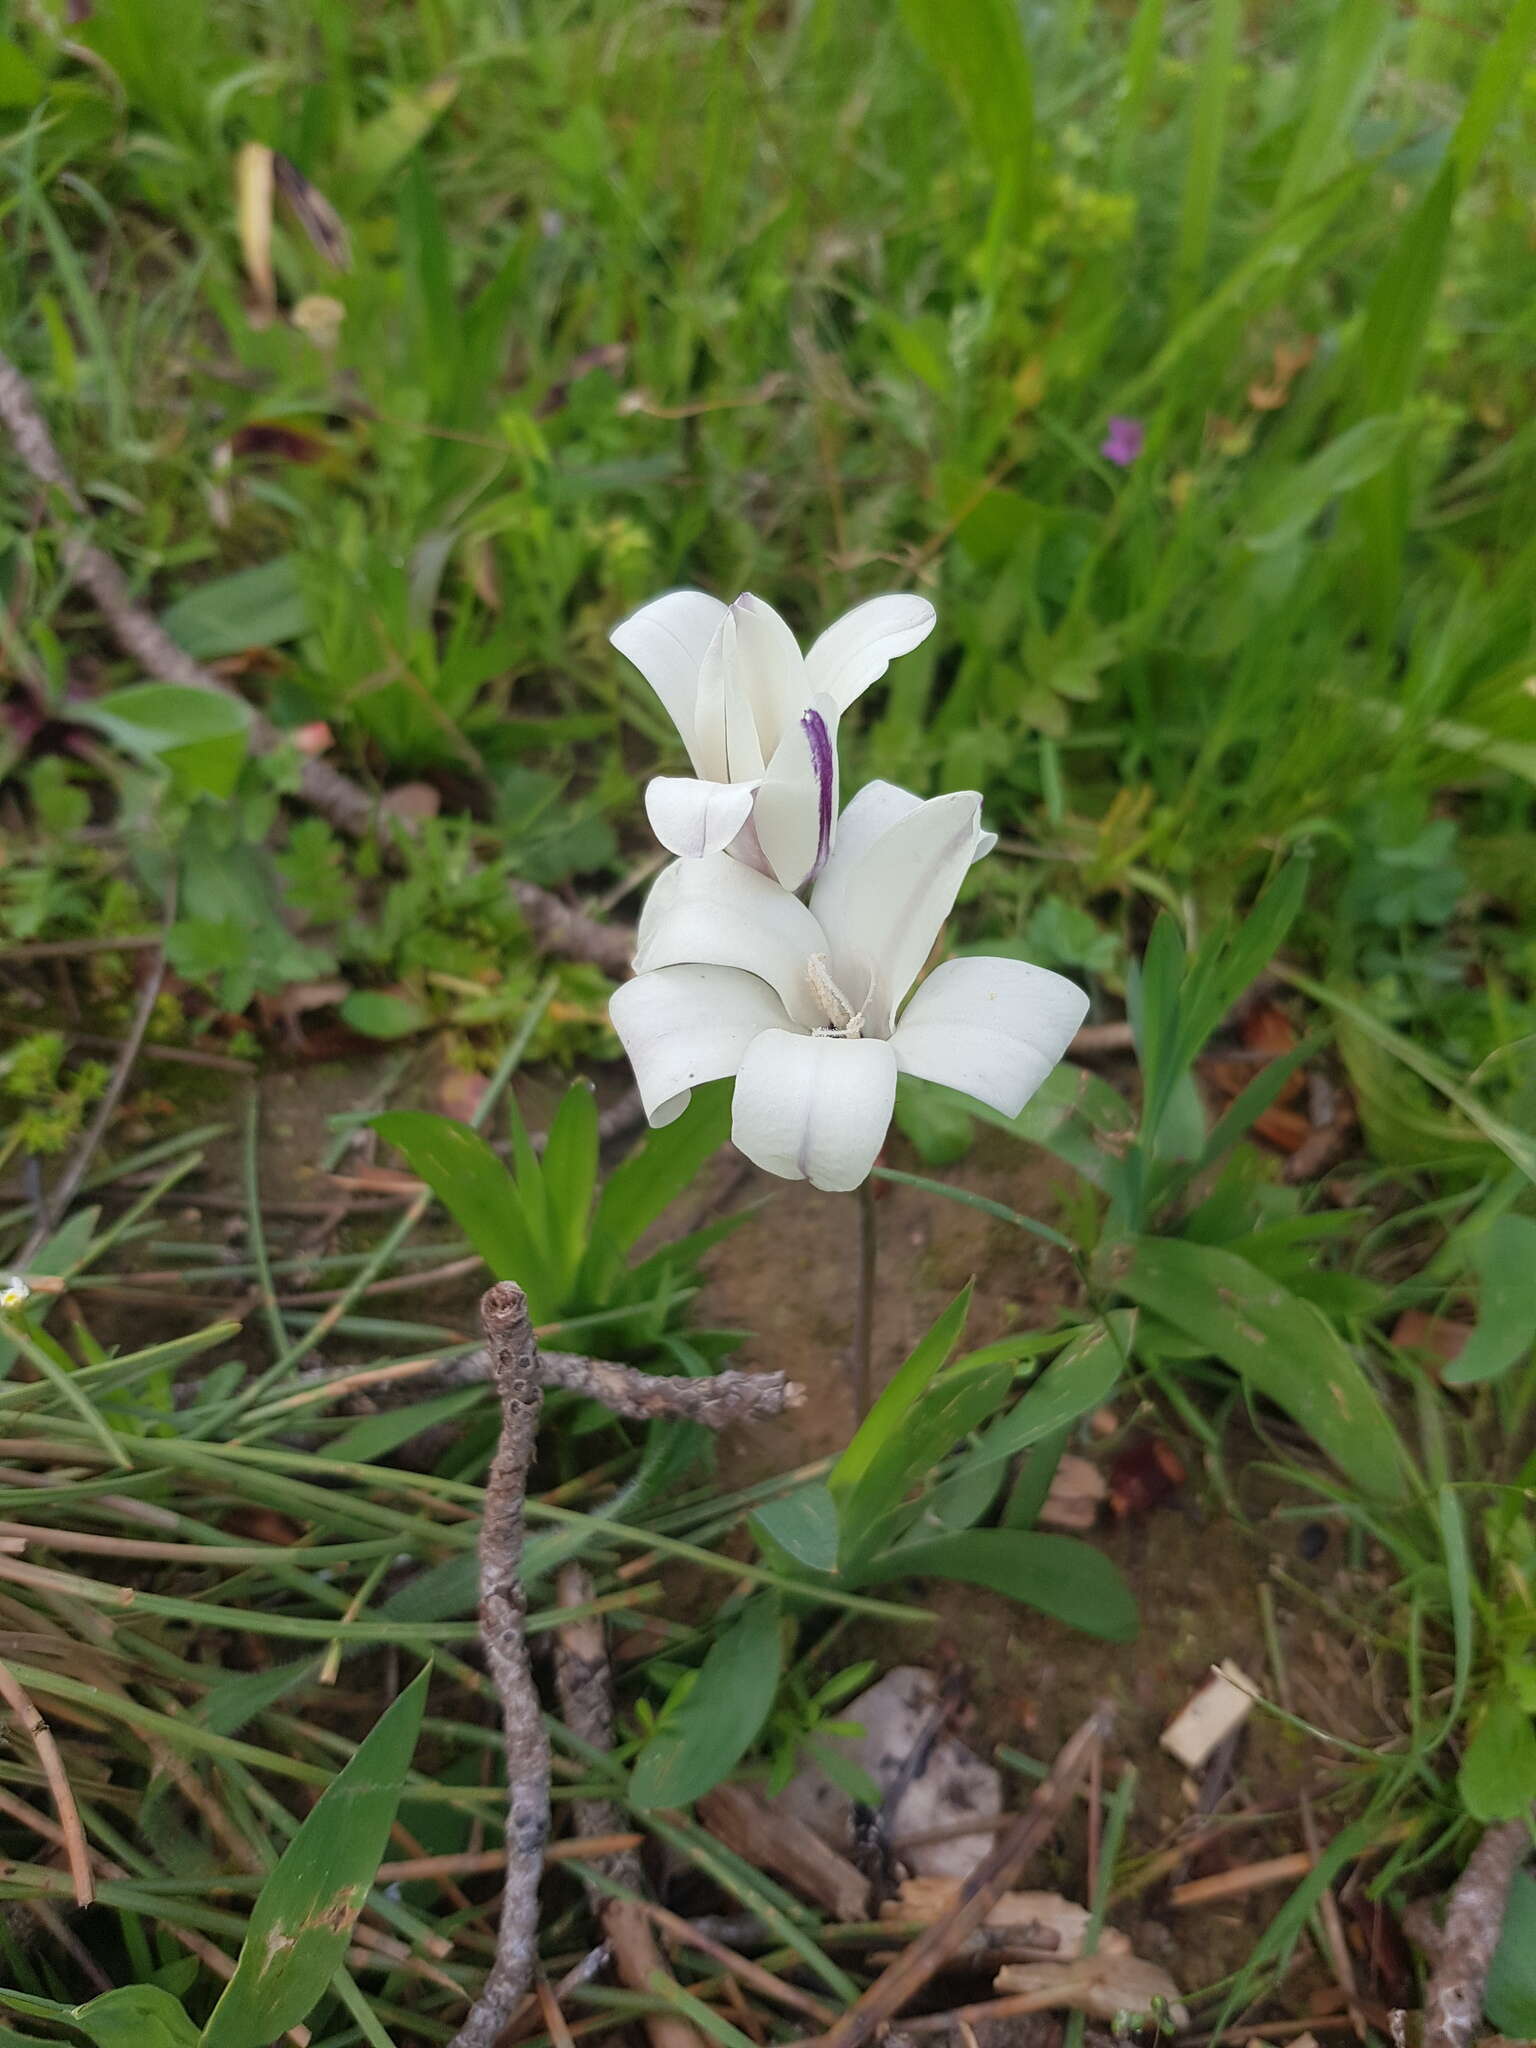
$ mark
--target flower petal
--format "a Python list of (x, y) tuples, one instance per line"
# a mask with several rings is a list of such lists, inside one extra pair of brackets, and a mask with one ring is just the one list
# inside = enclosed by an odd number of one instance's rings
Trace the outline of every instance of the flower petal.
[(1010, 1117), (1016, 1116), (1062, 1058), (1087, 1012), (1088, 998), (1075, 983), (1055, 973), (1014, 959), (959, 958), (942, 963), (917, 989), (903, 1013), (891, 1041), (901, 1071), (954, 1088)]
[(728, 608), (723, 615), (701, 663), (695, 713), (694, 761), (701, 778), (724, 782), (754, 780), (763, 776), (764, 760), (750, 703), (742, 679), (736, 614)]
[(694, 859), (729, 846), (752, 812), (754, 795), (753, 783), (725, 784), (682, 778), (657, 777), (648, 784), (645, 795), (646, 812), (657, 839), (671, 854)]
[(635, 665), (658, 696), (693, 758), (695, 731), (695, 709), (701, 664), (726, 608), (720, 601), (698, 590), (679, 590), (662, 595), (621, 622), (610, 635), (610, 643)]
[(810, 1029), (827, 1021), (813, 996), (806, 968), (811, 955), (828, 953), (828, 940), (808, 908), (774, 881), (724, 853), (711, 853), (668, 869), (659, 877), (653, 896), (666, 887), (662, 908), (642, 914), (640, 943), (635, 962), (637, 974), (681, 964), (736, 968), (756, 975), (774, 989), (793, 1021)]
[(714, 967), (677, 966), (642, 975), (618, 987), (610, 1001), (610, 1019), (631, 1064), (649, 1121), (658, 1127), (674, 1120), (686, 1109), (692, 1087), (735, 1073), (750, 1045), (761, 1033), (783, 1027), (786, 1020), (783, 1007), (765, 983), (752, 974)]
[(734, 1095), (732, 1141), (758, 1167), (787, 1179), (807, 1179), (825, 1191), (849, 1191), (866, 1179), (885, 1141), (894, 1105), (897, 1065), (890, 1045), (880, 1040), (805, 1036), (780, 1029), (767, 1031), (754, 1038), (741, 1063)]
[(779, 883), (793, 892), (821, 871), (829, 855), (838, 800), (837, 709), (830, 698), (823, 696), (797, 719), (777, 747), (755, 798), (753, 818), (759, 845)]
[(807, 694), (826, 693), (834, 698), (840, 710), (846, 710), (868, 686), (885, 674), (890, 661), (918, 646), (937, 623), (934, 608), (926, 599), (908, 594), (879, 597), (860, 605), (835, 622), (816, 640), (805, 659)]
[(738, 674), (750, 705), (764, 758), (769, 759), (809, 701), (804, 658), (790, 628), (770, 604), (748, 592), (739, 596), (730, 608), (735, 618)]
[(889, 1037), (900, 1005), (924, 964), (954, 900), (980, 839), (980, 796), (975, 792), (959, 792), (924, 802), (869, 841), (849, 866), (831, 864), (813, 893), (812, 909), (831, 942), (832, 975), (852, 1002), (863, 1007), (867, 1031), (878, 1037)]

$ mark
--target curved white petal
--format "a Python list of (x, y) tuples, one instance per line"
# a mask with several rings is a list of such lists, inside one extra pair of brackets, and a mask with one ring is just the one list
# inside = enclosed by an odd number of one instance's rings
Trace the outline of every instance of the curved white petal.
[(767, 1031), (753, 1039), (741, 1063), (733, 1099), (732, 1143), (759, 1167), (787, 1179), (807, 1179), (825, 1191), (849, 1191), (865, 1181), (885, 1140), (894, 1106), (897, 1066), (891, 1045), (881, 1040), (805, 1036), (780, 1029)]
[(889, 1037), (900, 1004), (922, 968), (952, 905), (980, 838), (980, 796), (975, 792), (959, 792), (923, 802), (871, 841), (829, 892), (820, 884), (812, 897), (815, 914), (831, 942), (832, 974), (847, 995), (864, 1008), (867, 1029), (877, 1037)]
[(748, 592), (739, 596), (730, 608), (736, 622), (736, 653), (739, 678), (751, 708), (763, 757), (769, 760), (808, 702), (810, 695), (805, 678), (805, 662), (793, 633), (779, 614), (765, 601)]
[(752, 812), (754, 795), (753, 783), (723, 784), (683, 778), (655, 778), (648, 784), (645, 794), (646, 812), (655, 835), (663, 847), (679, 857), (694, 858), (726, 848), (737, 835)]
[(901, 1070), (956, 1089), (1010, 1117), (1016, 1116), (1063, 1056), (1087, 1012), (1088, 997), (1064, 976), (1020, 961), (989, 957), (954, 959), (940, 965), (914, 992), (890, 1041)]
[(635, 665), (658, 696), (693, 759), (695, 727), (694, 711), (702, 662), (726, 609), (720, 601), (698, 590), (679, 590), (662, 595), (621, 622), (610, 634), (610, 643)]
[(774, 881), (722, 852), (679, 863), (658, 880), (667, 885), (664, 903), (642, 920), (642, 936), (635, 963), (637, 974), (681, 964), (736, 968), (757, 975), (775, 990), (793, 1021), (809, 1029), (826, 1021), (813, 996), (806, 966), (812, 956), (828, 952), (828, 940), (808, 908)]
[(890, 661), (918, 646), (937, 623), (934, 608), (925, 598), (907, 594), (873, 598), (841, 617), (818, 638), (806, 657), (806, 686), (809, 693), (832, 695), (841, 710), (846, 710), (865, 689), (885, 673)]
[(643, 952), (649, 932), (653, 929), (668, 907), (676, 888), (683, 863), (680, 859), (672, 862), (660, 871), (642, 903), (638, 920), (636, 947), (636, 958)]
[(742, 679), (736, 614), (728, 608), (723, 614), (701, 664), (695, 711), (694, 759), (700, 778), (723, 782), (755, 780), (764, 773), (764, 761), (751, 706)]
[(786, 1023), (783, 1007), (766, 984), (751, 974), (715, 967), (675, 966), (639, 976), (620, 986), (610, 1000), (610, 1019), (632, 1066), (648, 1120), (657, 1127), (672, 1121), (686, 1109), (692, 1087), (735, 1073), (753, 1039)]
[(850, 879), (865, 853), (887, 830), (922, 808), (922, 798), (887, 782), (878, 780), (866, 784), (852, 797), (837, 820), (832, 848), (813, 889), (810, 907), (829, 930), (839, 921), (841, 902)]
[(822, 696), (794, 722), (776, 749), (756, 796), (752, 815), (759, 845), (779, 883), (795, 892), (822, 869), (830, 853), (838, 802), (837, 709), (830, 698)]

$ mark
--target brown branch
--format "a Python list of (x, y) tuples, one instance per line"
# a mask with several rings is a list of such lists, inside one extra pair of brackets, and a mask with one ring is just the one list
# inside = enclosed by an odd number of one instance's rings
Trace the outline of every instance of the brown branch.
[(528, 1991), (536, 1964), (539, 1884), (549, 1823), (549, 1750), (525, 1644), (526, 1595), (521, 1577), (525, 1497), (542, 1399), (537, 1353), (525, 1297), (516, 1285), (501, 1281), (482, 1296), (481, 1318), (502, 1413), (502, 1432), (487, 1481), (480, 1545), (480, 1622), (486, 1662), (502, 1706), (507, 1771), (506, 1872), (495, 1960), (473, 2008), (454, 2040), (453, 2048), (491, 2048)]
[[(668, 1974), (640, 1897), (643, 1877), (638, 1850), (630, 1848), (594, 1862), (594, 1868), (608, 1883), (585, 1882), (589, 1903), (611, 1952), (616, 1976), (634, 1991), (649, 1992), (656, 1977)], [(614, 1727), (610, 1671), (600, 1617), (587, 1615), (559, 1626), (555, 1656), (556, 1688), (565, 1725), (589, 1748), (607, 1753), (613, 1747)], [(700, 2048), (696, 2031), (672, 2012), (646, 2014), (643, 2025), (652, 2048)], [(581, 1836), (612, 1834), (622, 1825), (621, 1817), (609, 1800), (595, 1799), (574, 1801), (574, 1825)], [(572, 1608), (589, 1607), (594, 1591), (590, 1573), (574, 1562), (562, 1568), (557, 1582), (560, 1604)], [(616, 1895), (608, 1886), (618, 1887), (629, 1896)]]
[(31, 1741), (55, 1804), (61, 1836), (77, 1905), (84, 1907), (93, 1903), (95, 1895), (88, 1843), (59, 1750), (48, 1724), (8, 1665), (0, 1660), (0, 1694), (17, 1723)]
[[(803, 1389), (780, 1373), (752, 1373), (730, 1369), (707, 1379), (651, 1374), (610, 1361), (539, 1349), (537, 1359), (542, 1386), (591, 1397), (627, 1420), (687, 1419), (717, 1431), (742, 1421), (775, 1416), (804, 1402)], [(360, 1390), (385, 1399), (398, 1390), (403, 1398), (413, 1398), (424, 1386), (470, 1386), (491, 1377), (490, 1353), (483, 1349), (451, 1358), (429, 1358), (339, 1375), (323, 1369), (299, 1376), (295, 1394), (286, 1398), (286, 1406), (318, 1405), (321, 1396), (341, 1397)]]
[(1113, 1710), (1106, 1703), (1096, 1708), (1063, 1747), (1050, 1772), (1031, 1796), (1030, 1802), (961, 1887), (954, 1908), (930, 1926), (876, 1980), (823, 2038), (823, 2048), (859, 2048), (898, 2014), (987, 1917), (1001, 1895), (1008, 1890), (1030, 1856), (1048, 1838), (1075, 1795), (1078, 1782), (1113, 1721)]
[(1423, 2048), (1469, 2048), (1481, 2021), (1487, 1978), (1500, 1939), (1514, 1876), (1532, 1848), (1532, 1821), (1530, 1816), (1488, 1827), (1452, 1891), (1425, 1998)]
[[(68, 573), (92, 595), (118, 645), (150, 676), (232, 699), (249, 709), (240, 693), (188, 654), (134, 597), (118, 564), (82, 532), (59, 521), (61, 556)], [(516, 881), (512, 890), (538, 948), (592, 963), (615, 977), (629, 973), (635, 934), (623, 926), (604, 925), (533, 882)], [(81, 521), (89, 517), (87, 504), (62, 460), (25, 376), (0, 352), (0, 417), (23, 464), (37, 482), (59, 493), (68, 512)], [(390, 852), (399, 824), (383, 813), (375, 796), (323, 760), (303, 759), (297, 785), (304, 801), (341, 832), (354, 839), (376, 839)], [(284, 735), (259, 712), (251, 712), (249, 739), (254, 752), (267, 755), (284, 746)]]

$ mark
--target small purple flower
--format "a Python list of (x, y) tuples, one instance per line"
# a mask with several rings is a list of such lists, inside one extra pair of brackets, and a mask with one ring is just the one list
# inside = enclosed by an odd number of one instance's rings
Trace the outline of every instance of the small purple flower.
[(1124, 416), (1111, 416), (1108, 421), (1106, 435), (1098, 450), (1104, 458), (1122, 469), (1130, 467), (1143, 452), (1145, 441), (1145, 428), (1141, 419)]

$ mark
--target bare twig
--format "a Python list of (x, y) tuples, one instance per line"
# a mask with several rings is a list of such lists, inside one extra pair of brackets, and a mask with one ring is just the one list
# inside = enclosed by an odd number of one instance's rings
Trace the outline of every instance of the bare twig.
[(1423, 2048), (1469, 2048), (1481, 2021), (1487, 1977), (1499, 1942), (1514, 1876), (1532, 1848), (1532, 1817), (1527, 1817), (1488, 1827), (1452, 1892), (1425, 1999)]
[(1073, 1799), (1095, 1748), (1104, 1740), (1113, 1719), (1112, 1708), (1100, 1704), (1070, 1738), (1024, 1810), (962, 1886), (953, 1909), (931, 1925), (888, 1968), (823, 2038), (823, 2048), (858, 2048), (896, 2016), (984, 1920), (1038, 1846), (1046, 1840)]
[[(151, 676), (246, 703), (233, 688), (190, 656), (134, 598), (117, 563), (80, 531), (59, 520), (61, 555), (68, 572), (92, 595), (119, 646)], [(532, 882), (515, 881), (512, 891), (539, 948), (589, 962), (616, 976), (628, 974), (635, 934), (625, 927), (604, 925)], [(0, 416), (24, 465), (38, 482), (60, 493), (68, 512), (81, 521), (90, 516), (86, 502), (62, 461), (26, 378), (4, 354), (0, 354)], [(394, 832), (403, 827), (383, 813), (376, 797), (329, 764), (312, 758), (301, 761), (298, 782), (302, 799), (348, 837), (379, 840), (387, 850), (395, 846)], [(255, 753), (270, 753), (284, 746), (284, 736), (261, 713), (251, 713), (249, 740)]]
[[(717, 1430), (742, 1421), (774, 1416), (801, 1404), (804, 1390), (780, 1373), (752, 1373), (728, 1370), (705, 1379), (650, 1374), (614, 1362), (542, 1349), (537, 1354), (542, 1386), (580, 1394), (599, 1402), (626, 1420), (687, 1419)], [(471, 1386), (491, 1376), (490, 1354), (484, 1349), (450, 1358), (431, 1357), (340, 1375), (323, 1369), (300, 1375), (297, 1391), (279, 1405), (296, 1408), (364, 1390), (379, 1398), (397, 1386), (409, 1398), (423, 1386)]]
[[(629, 1848), (595, 1862), (595, 1869), (608, 1883), (587, 1882), (588, 1900), (612, 1954), (616, 1977), (635, 1991), (649, 1992), (656, 1977), (666, 1975), (663, 1957), (647, 1919), (641, 1893), (643, 1878), (638, 1850)], [(610, 1670), (600, 1617), (586, 1614), (560, 1625), (555, 1656), (556, 1686), (563, 1718), (571, 1732), (591, 1749), (606, 1752), (612, 1748), (614, 1731)], [(672, 2012), (647, 2013), (644, 2024), (651, 2048), (700, 2048), (695, 2030)], [(575, 1801), (574, 1821), (580, 1835), (599, 1836), (615, 1832), (622, 1823), (616, 1809), (605, 1799)], [(579, 1564), (567, 1564), (558, 1575), (560, 1604), (573, 1609), (590, 1609), (594, 1590), (590, 1574)]]
[(474, 2007), (455, 2038), (453, 2048), (490, 2048), (516, 2011), (531, 1983), (536, 1960), (539, 1883), (549, 1820), (549, 1751), (525, 1643), (526, 1596), (521, 1577), (525, 1497), (542, 1399), (537, 1353), (524, 1294), (513, 1283), (499, 1282), (482, 1296), (481, 1317), (502, 1413), (502, 1433), (487, 1482), (480, 1546), (480, 1621), (487, 1665), (502, 1706), (507, 1770), (506, 1872), (495, 1960)]
[(77, 1904), (82, 1907), (93, 1904), (95, 1894), (88, 1843), (62, 1759), (50, 1728), (25, 1689), (4, 1661), (0, 1661), (0, 1696), (32, 1744), (55, 1804), (62, 1841)]
[[(129, 1030), (107, 1084), (64, 1172), (44, 1203), (41, 1218), (21, 1253), (18, 1262), (23, 1269), (31, 1263), (55, 1224), (65, 1215), (81, 1185), (123, 1095), (145, 1037), (162, 987), (167, 965), (163, 937), (161, 949), (141, 989)], [(173, 922), (175, 911), (175, 888), (173, 882), (166, 905), (166, 926)]]

